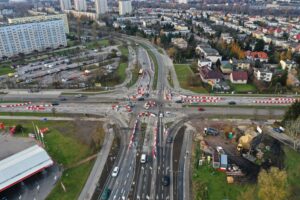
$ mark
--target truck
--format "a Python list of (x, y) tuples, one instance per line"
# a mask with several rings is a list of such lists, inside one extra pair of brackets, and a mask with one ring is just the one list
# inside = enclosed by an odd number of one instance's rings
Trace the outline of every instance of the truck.
[(217, 169), (218, 168), (220, 167), (220, 160), (219, 155), (217, 151), (213, 151), (212, 158), (212, 164), (213, 168)]

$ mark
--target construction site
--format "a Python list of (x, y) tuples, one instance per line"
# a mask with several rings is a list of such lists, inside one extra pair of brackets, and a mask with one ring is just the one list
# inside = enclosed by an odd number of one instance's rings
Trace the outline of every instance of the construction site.
[[(284, 155), (282, 143), (270, 136), (269, 131), (273, 131), (282, 129), (282, 133), (285, 129), (271, 122), (263, 125), (258, 123), (246, 121), (205, 121), (201, 124), (195, 120), (193, 123), (197, 130), (195, 137), (195, 143), (200, 145), (201, 153), (197, 161), (199, 166), (206, 164), (209, 164), (213, 168), (226, 174), (228, 183), (238, 182), (243, 183), (255, 183), (260, 169), (267, 169), (273, 166), (280, 168), (283, 168)], [(277, 134), (281, 134), (278, 131)]]

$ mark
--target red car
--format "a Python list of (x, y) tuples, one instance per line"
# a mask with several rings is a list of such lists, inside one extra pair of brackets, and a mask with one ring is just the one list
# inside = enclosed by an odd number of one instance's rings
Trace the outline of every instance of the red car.
[(205, 111), (205, 109), (201, 107), (198, 107), (198, 111)]

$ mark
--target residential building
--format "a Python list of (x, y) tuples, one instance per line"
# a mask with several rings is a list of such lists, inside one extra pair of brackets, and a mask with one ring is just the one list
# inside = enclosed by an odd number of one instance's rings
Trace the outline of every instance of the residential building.
[(86, 0), (74, 0), (74, 6), (76, 11), (81, 11), (85, 12), (87, 9)]
[(281, 59), (280, 64), (283, 70), (287, 70), (289, 71), (293, 69), (296, 69), (298, 66), (296, 62), (295, 61), (285, 60), (287, 61), (282, 60)]
[(233, 67), (231, 59), (230, 61), (221, 61), (221, 65), (220, 68), (223, 74), (229, 74), (233, 71)]
[(220, 38), (228, 44), (232, 43), (234, 41), (233, 37), (231, 37), (229, 33), (221, 33), (221, 34)]
[(92, 20), (96, 20), (97, 18), (97, 14), (92, 12), (83, 12), (72, 10), (65, 10), (65, 13), (70, 14), (68, 13), (72, 13), (76, 18), (79, 18), (83, 16), (88, 18)]
[(209, 59), (210, 60), (214, 63), (218, 62), (216, 61), (218, 60), (222, 61), (222, 57), (217, 50), (210, 47), (202, 46), (197, 46), (196, 49), (196, 51), (200, 52), (200, 53), (205, 59)]
[(254, 61), (259, 60), (261, 62), (268, 62), (268, 57), (267, 53), (263, 52), (256, 52), (246, 51), (245, 54), (247, 58), (248, 59)]
[(188, 2), (188, 0), (178, 0), (178, 3), (181, 4), (187, 4)]
[(261, 81), (270, 82), (272, 79), (273, 73), (268, 69), (255, 69), (254, 71), (254, 75), (257, 80)]
[(230, 75), (230, 79), (231, 83), (236, 84), (247, 84), (248, 76), (248, 75), (246, 71), (233, 71)]
[(8, 23), (11, 24), (16, 24), (25, 23), (36, 22), (49, 20), (58, 19), (62, 19), (64, 21), (64, 25), (65, 33), (68, 34), (69, 32), (69, 28), (67, 15), (65, 14), (56, 14), (54, 15), (42, 15), (26, 17), (16, 18), (8, 18)]
[(71, 0), (60, 0), (60, 7), (62, 11), (67, 10), (71, 10), (72, 8)]
[(107, 0), (95, 0), (95, 4), (96, 10), (97, 15), (101, 15), (107, 13), (108, 11), (108, 9)]
[(204, 66), (200, 68), (198, 68), (199, 70), (199, 74), (203, 82), (207, 83), (213, 86), (219, 82), (222, 78), (222, 74), (219, 72), (215, 70), (213, 70), (209, 67), (208, 66)]
[(188, 45), (187, 41), (182, 38), (172, 38), (172, 41), (171, 39), (172, 44), (176, 46), (181, 49), (185, 49), (189, 46)]
[(10, 57), (15, 56), (21, 53), (28, 54), (34, 51), (42, 51), (48, 48), (57, 48), (61, 46), (67, 46), (67, 42), (64, 27), (64, 21), (61, 19), (54, 19), (45, 21), (35, 22), (20, 24), (9, 25), (5, 26), (0, 26), (0, 58), (5, 57)]
[(132, 12), (132, 9), (131, 0), (120, 0), (119, 3), (119, 15), (125, 15), (129, 14), (129, 16)]

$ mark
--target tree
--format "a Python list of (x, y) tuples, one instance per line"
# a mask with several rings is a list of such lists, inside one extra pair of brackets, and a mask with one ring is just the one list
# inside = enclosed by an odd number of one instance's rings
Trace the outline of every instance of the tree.
[(292, 49), (291, 51), (290, 47), (286, 53), (286, 58), (287, 60), (291, 60), (292, 58)]
[(272, 199), (281, 200), (286, 200), (288, 196), (288, 192), (287, 175), (286, 171), (282, 170), (279, 170), (279, 169), (275, 167), (271, 167), (269, 171), (263, 170), (259, 173), (258, 180), (258, 196), (260, 200), (268, 200)]
[(293, 138), (293, 148), (296, 149), (297, 149), (298, 143), (299, 145), (300, 128), (300, 115), (296, 120), (292, 121), (288, 121), (284, 124), (286, 124), (285, 128), (286, 126), (286, 134)]
[(242, 200), (254, 200), (258, 199), (256, 197), (256, 192), (254, 187), (250, 187), (248, 188), (243, 192), (239, 195), (237, 199)]
[(254, 51), (263, 51), (264, 49), (265, 44), (264, 40), (260, 40), (262, 39), (258, 40), (257, 40), (255, 44)]
[(92, 32), (93, 40), (96, 40), (97, 38), (97, 31), (98, 25), (95, 21), (92, 25)]
[(283, 122), (286, 123), (284, 122), (292, 121), (296, 120), (300, 115), (300, 101), (297, 101), (291, 105), (286, 112), (284, 116)]
[(177, 49), (173, 47), (169, 48), (167, 51), (167, 55), (168, 53), (169, 57), (174, 58), (177, 52)]

